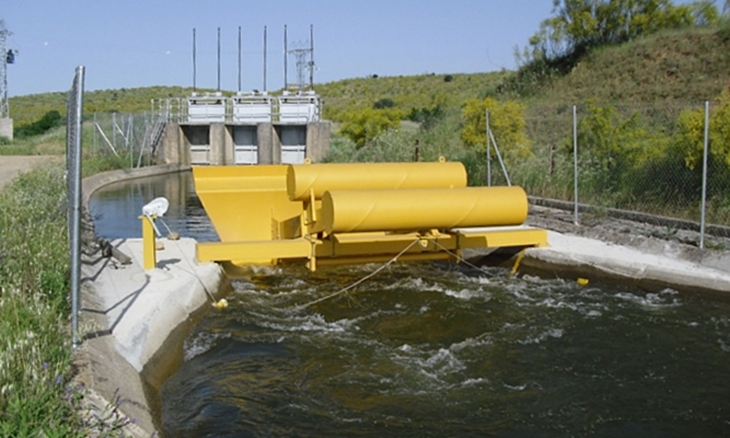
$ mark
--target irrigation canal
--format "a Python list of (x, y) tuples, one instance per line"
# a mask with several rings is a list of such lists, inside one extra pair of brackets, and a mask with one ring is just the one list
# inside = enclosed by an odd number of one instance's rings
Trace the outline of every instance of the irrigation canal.
[[(502, 269), (478, 270), (444, 264), (397, 264), (348, 293), (307, 307), (312, 301), (335, 292), (372, 272), (375, 266), (322, 268), (313, 274), (300, 266), (254, 268), (246, 278), (232, 280), (234, 290), (224, 311), (211, 310), (186, 338), (183, 367), (165, 383), (161, 392), (163, 428), (169, 437), (235, 436), (465, 436), (528, 437), (599, 436), (666, 437), (730, 436), (730, 303), (673, 292), (649, 293), (609, 284), (577, 285), (573, 279), (523, 277), (512, 278)], [(139, 216), (142, 205), (158, 195), (170, 198), (171, 208), (163, 220), (181, 235), (204, 240), (217, 239), (196, 197), (188, 174), (127, 182), (98, 192), (90, 203), (98, 235), (107, 238), (140, 237)]]

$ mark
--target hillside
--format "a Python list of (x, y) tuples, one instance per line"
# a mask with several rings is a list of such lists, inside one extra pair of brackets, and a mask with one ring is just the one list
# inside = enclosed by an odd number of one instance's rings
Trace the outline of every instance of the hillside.
[(642, 103), (662, 101), (693, 102), (711, 100), (717, 97), (723, 89), (730, 86), (730, 31), (704, 28), (691, 28), (683, 30), (659, 33), (618, 47), (608, 47), (590, 54), (579, 63), (570, 74), (553, 82), (543, 89), (535, 103), (580, 103), (592, 99), (604, 102)]
[[(391, 100), (395, 107), (407, 113), (412, 109), (432, 108), (439, 104), (445, 110), (458, 110), (466, 100), (488, 96), (516, 100), (529, 108), (581, 103), (591, 99), (601, 102), (613, 102), (636, 103), (661, 101), (692, 102), (714, 99), (726, 87), (730, 86), (730, 31), (692, 28), (678, 31), (660, 33), (622, 46), (601, 49), (584, 58), (568, 75), (531, 90), (528, 96), (516, 96), (502, 91), (504, 85), (515, 72), (437, 75), (431, 74), (412, 76), (355, 78), (315, 85), (325, 103), (325, 117), (336, 119), (345, 110), (367, 108), (384, 99)], [(150, 110), (150, 99), (187, 96), (193, 89), (182, 87), (158, 87), (92, 91), (85, 93), (85, 113), (102, 112), (137, 112)], [(17, 126), (39, 120), (47, 111), (56, 110), (64, 114), (66, 94), (59, 92), (15, 97), (10, 98), (11, 116)]]
[[(150, 103), (152, 99), (172, 97), (180, 97), (189, 95), (193, 89), (189, 87), (160, 87), (146, 87), (127, 89), (86, 91), (84, 95), (84, 110), (87, 115), (97, 112), (108, 112), (135, 113), (150, 110)], [(38, 120), (49, 111), (55, 110), (65, 115), (67, 92), (54, 92), (12, 97), (9, 100), (11, 118), (13, 118), (15, 126), (31, 123)], [(200, 90), (204, 92), (212, 90)]]
[(349, 79), (317, 85), (316, 90), (322, 96), (325, 103), (325, 117), (336, 118), (346, 110), (372, 107), (376, 102), (388, 99), (392, 100), (395, 107), (408, 112), (413, 109), (430, 108), (440, 105), (445, 109), (454, 107), (458, 108), (465, 100), (478, 97), (482, 98), (495, 92), (496, 88), (511, 72), (494, 72), (492, 73), (460, 74), (449, 74), (443, 75), (427, 74), (414, 76), (380, 77), (374, 76), (363, 78)]

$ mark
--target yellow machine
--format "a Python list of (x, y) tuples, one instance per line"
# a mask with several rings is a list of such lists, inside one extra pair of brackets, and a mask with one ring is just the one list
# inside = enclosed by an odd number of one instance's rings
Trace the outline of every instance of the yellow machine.
[(400, 261), (460, 259), (462, 249), (481, 247), (522, 247), (546, 245), (546, 234), (544, 230), (522, 226), (528, 211), (527, 195), (521, 187), (466, 187), (466, 172), (462, 164), (442, 161), (435, 163), (320, 164), (202, 167), (193, 168), (196, 191), (222, 242), (197, 244), (197, 258), (202, 261), (231, 262), (235, 264), (275, 264), (287, 261), (305, 260), (309, 269), (315, 270), (318, 265), (386, 262), (397, 256)]

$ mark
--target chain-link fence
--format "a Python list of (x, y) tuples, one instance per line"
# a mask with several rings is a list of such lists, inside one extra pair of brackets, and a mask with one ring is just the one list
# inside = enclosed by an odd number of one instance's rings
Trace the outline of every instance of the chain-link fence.
[(130, 113), (94, 113), (90, 121), (93, 126), (93, 134), (86, 152), (95, 156), (106, 156), (113, 157), (121, 162), (128, 163), (129, 168), (136, 168), (152, 164), (156, 147), (163, 133), (166, 118), (146, 112), (131, 114)]
[[(654, 104), (609, 104), (591, 102), (575, 107), (566, 105), (542, 106), (528, 109), (526, 116), (527, 135), (532, 145), (533, 156), (510, 165), (510, 175), (514, 183), (521, 185), (533, 196), (570, 201), (575, 201), (576, 168), (578, 202), (601, 207), (636, 211), (699, 222), (702, 218), (703, 192), (707, 195), (705, 217), (709, 223), (730, 226), (730, 199), (727, 195), (730, 185), (730, 104), (680, 104), (663, 102)], [(703, 153), (706, 142), (708, 146), (706, 161)]]

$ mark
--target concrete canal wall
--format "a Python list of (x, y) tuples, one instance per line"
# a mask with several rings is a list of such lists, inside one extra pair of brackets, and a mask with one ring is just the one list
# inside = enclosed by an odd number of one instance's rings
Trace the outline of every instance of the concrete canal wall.
[[(178, 241), (162, 240), (165, 248), (157, 252), (157, 269), (147, 271), (143, 270), (142, 239), (121, 239), (110, 242), (110, 246), (131, 258), (127, 263), (107, 256), (111, 248), (96, 244), (91, 227), (86, 228), (82, 273), (82, 313), (79, 317), (83, 342), (76, 353), (76, 364), (79, 370), (78, 379), (89, 392), (85, 399), (90, 409), (100, 416), (109, 415), (117, 403), (120, 414), (116, 422), (130, 423), (123, 430), (132, 436), (149, 437), (158, 429), (159, 409), (158, 390), (167, 378), (179, 367), (184, 339), (200, 314), (210, 307), (210, 303), (222, 295), (228, 283), (220, 267), (213, 263), (199, 264), (194, 260), (195, 240), (185, 238)], [(107, 172), (85, 179), (83, 183), (85, 207), (94, 192), (104, 186), (119, 181), (167, 174), (189, 170), (185, 166), (169, 165), (139, 169)]]

